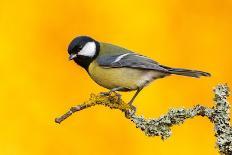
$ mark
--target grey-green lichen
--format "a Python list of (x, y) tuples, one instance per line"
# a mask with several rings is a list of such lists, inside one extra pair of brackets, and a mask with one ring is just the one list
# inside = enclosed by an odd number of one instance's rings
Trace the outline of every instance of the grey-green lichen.
[(171, 127), (174, 125), (178, 125), (183, 123), (187, 119), (197, 116), (207, 117), (214, 125), (215, 135), (217, 139), (216, 144), (221, 154), (232, 155), (232, 129), (230, 123), (230, 119), (229, 114), (230, 106), (226, 98), (229, 96), (229, 89), (227, 85), (220, 84), (214, 88), (215, 97), (214, 98), (215, 105), (211, 108), (202, 106), (201, 105), (197, 105), (190, 109), (182, 108), (175, 109), (173, 108), (169, 110), (167, 114), (163, 115), (158, 118), (145, 118), (141, 116), (136, 115), (134, 108), (125, 103), (118, 94), (114, 93), (107, 95), (100, 95), (102, 94), (96, 95), (92, 94), (89, 100), (84, 103), (71, 108), (69, 111), (60, 117), (56, 118), (55, 122), (60, 123), (75, 112), (85, 109), (92, 106), (99, 105), (103, 105), (109, 107), (113, 109), (118, 109), (125, 113), (126, 118), (130, 119), (134, 124), (135, 122), (136, 127), (141, 129), (147, 136), (161, 136), (162, 139), (165, 139), (171, 136)]
[(186, 119), (191, 118), (198, 115), (203, 116), (211, 116), (212, 112), (212, 110), (208, 108), (203, 107), (203, 106), (198, 105), (193, 108), (189, 109), (180, 108), (178, 109), (170, 109), (168, 113), (158, 118), (148, 119), (143, 118), (142, 116), (138, 116), (134, 114), (131, 116), (131, 120), (135, 123), (137, 128), (139, 128), (143, 131), (144, 131), (147, 136), (161, 136), (162, 139), (165, 139), (171, 136), (171, 127), (174, 125), (178, 125), (183, 123)]

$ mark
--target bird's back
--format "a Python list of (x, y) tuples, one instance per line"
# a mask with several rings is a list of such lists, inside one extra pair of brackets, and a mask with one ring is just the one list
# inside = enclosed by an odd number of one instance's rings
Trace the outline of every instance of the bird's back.
[(107, 43), (105, 43), (101, 42), (100, 45), (100, 55), (112, 55), (116, 54), (115, 55), (127, 53), (133, 53), (133, 52), (122, 47)]

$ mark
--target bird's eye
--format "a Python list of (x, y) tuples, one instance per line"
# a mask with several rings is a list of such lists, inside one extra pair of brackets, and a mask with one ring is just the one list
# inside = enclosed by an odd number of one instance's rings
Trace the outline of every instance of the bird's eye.
[(83, 45), (80, 45), (78, 48), (80, 51), (83, 47)]

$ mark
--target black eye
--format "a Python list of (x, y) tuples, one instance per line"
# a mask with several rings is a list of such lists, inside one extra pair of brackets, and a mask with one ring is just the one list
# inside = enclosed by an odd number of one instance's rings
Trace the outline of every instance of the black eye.
[(77, 48), (80, 50), (85, 46), (83, 45), (81, 45)]

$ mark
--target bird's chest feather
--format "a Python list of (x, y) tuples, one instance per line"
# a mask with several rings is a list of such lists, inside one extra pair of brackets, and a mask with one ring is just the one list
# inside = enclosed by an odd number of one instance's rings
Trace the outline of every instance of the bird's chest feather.
[(154, 72), (156, 71), (142, 70), (130, 68), (104, 68), (98, 65), (97, 64), (96, 62), (92, 62), (89, 67), (88, 70), (90, 76), (95, 82), (104, 87), (110, 89), (117, 87), (122, 87), (127, 88), (131, 90), (135, 90), (148, 84), (149, 83), (158, 76), (159, 73)]

